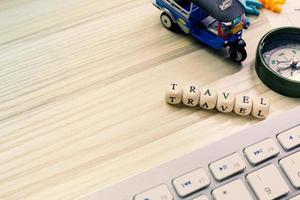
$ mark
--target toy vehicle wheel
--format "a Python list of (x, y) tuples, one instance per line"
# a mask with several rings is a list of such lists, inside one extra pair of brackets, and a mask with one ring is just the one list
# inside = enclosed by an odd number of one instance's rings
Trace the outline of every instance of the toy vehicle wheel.
[(247, 53), (245, 49), (246, 48), (237, 47), (239, 48), (234, 47), (230, 47), (229, 50), (230, 57), (236, 62), (240, 62), (239, 63), (244, 61), (247, 57)]
[(176, 23), (174, 23), (170, 16), (165, 12), (163, 12), (160, 17), (162, 25), (167, 29), (173, 31), (177, 31), (178, 28)]

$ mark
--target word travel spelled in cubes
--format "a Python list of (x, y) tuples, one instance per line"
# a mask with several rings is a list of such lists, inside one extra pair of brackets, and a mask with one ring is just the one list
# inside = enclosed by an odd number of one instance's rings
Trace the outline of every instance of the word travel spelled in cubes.
[(221, 112), (226, 113), (234, 112), (239, 115), (243, 116), (250, 115), (260, 119), (265, 119), (269, 113), (270, 109), (270, 102), (266, 98), (262, 97), (254, 97), (247, 95), (239, 95), (237, 96), (230, 92), (226, 91), (216, 91), (212, 89), (208, 88), (201, 89), (195, 84), (191, 83), (182, 87), (179, 83), (173, 82), (168, 85), (166, 89), (165, 95), (165, 99), (168, 104), (172, 104), (174, 105), (182, 103), (187, 106), (192, 107), (200, 106), (201, 108), (209, 110), (216, 109)]

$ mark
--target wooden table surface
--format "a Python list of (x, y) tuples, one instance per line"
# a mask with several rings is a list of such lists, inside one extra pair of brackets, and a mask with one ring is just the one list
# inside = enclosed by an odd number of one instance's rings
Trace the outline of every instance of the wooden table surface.
[(260, 17), (254, 19), (254, 24), (245, 33), (244, 37), (248, 44), (247, 48), (249, 56), (242, 66), (234, 64), (227, 58), (227, 52), (216, 52), (187, 36), (171, 33), (162, 27), (159, 20), (159, 11), (153, 7), (150, 0), (106, 0), (0, 0), (0, 171), (0, 200), (70, 200), (107, 186), (127, 177), (153, 167), (161, 163), (192, 151), (203, 145), (213, 142), (259, 122), (251, 117), (241, 117), (197, 109), (171, 107), (164, 102), (164, 87), (169, 81), (176, 80), (184, 84), (193, 81), (203, 86), (209, 86), (219, 89), (227, 89), (233, 92), (265, 96), (273, 103), (269, 119), (300, 104), (299, 99), (293, 99), (281, 96), (269, 90), (257, 77), (253, 65), (256, 46), (261, 36), (272, 28), (285, 25), (293, 25), (300, 26), (300, 0), (288, 0), (286, 12), (280, 15), (264, 11)]

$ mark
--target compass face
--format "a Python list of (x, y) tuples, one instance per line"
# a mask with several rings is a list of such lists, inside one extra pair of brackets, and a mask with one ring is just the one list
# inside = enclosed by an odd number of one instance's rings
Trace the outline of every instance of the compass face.
[(265, 62), (269, 67), (272, 70), (279, 75), (280, 75), (288, 79), (293, 81), (300, 82), (300, 44), (290, 43), (291, 44), (278, 45), (277, 44), (275, 48), (269, 50), (264, 53), (263, 52), (263, 57), (265, 61)]
[(300, 98), (300, 28), (294, 27), (282, 27), (270, 31), (262, 37), (258, 45), (256, 58), (255, 63), (255, 68), (258, 76), (264, 84), (274, 91), (282, 95), (293, 97)]

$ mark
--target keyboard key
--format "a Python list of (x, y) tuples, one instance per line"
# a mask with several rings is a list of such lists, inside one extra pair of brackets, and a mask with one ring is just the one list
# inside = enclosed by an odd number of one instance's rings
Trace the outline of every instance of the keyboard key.
[(136, 195), (134, 198), (134, 200), (173, 200), (173, 197), (168, 188), (166, 185), (160, 185), (158, 186), (140, 194)]
[(280, 143), (284, 149), (288, 151), (299, 146), (300, 146), (300, 126), (298, 126), (296, 127), (291, 129), (285, 132), (279, 134), (277, 137)]
[(209, 167), (212, 173), (216, 180), (221, 181), (227, 178), (240, 172), (243, 172), (246, 168), (245, 162), (244, 161), (241, 156), (237, 153), (234, 153), (224, 158), (210, 164)]
[(279, 162), (281, 167), (295, 188), (300, 188), (300, 152), (298, 152), (296, 153), (291, 155), (285, 158), (284, 158)]
[(247, 200), (254, 200), (248, 190), (244, 184), (241, 180), (236, 180), (216, 189), (212, 191), (212, 194), (215, 200), (242, 200), (240, 199)]
[(194, 200), (209, 200), (207, 196), (203, 195), (200, 196), (193, 199)]
[(289, 188), (283, 177), (281, 175), (279, 171), (276, 167), (276, 166), (272, 164), (249, 174), (246, 178), (249, 183), (251, 187), (254, 191), (259, 200), (273, 200), (285, 195), (289, 192)]
[(279, 154), (279, 149), (278, 147), (273, 140), (269, 138), (269, 139), (264, 140), (251, 146), (246, 148), (244, 151), (245, 154), (251, 164), (256, 165), (269, 159)]
[(288, 200), (300, 200), (300, 195), (298, 195), (294, 197)]
[(199, 168), (201, 169), (197, 169), (191, 172), (181, 176), (173, 180), (173, 184), (179, 196), (184, 197), (194, 192), (204, 188), (210, 185), (210, 180), (205, 171), (203, 170), (205, 169)]

